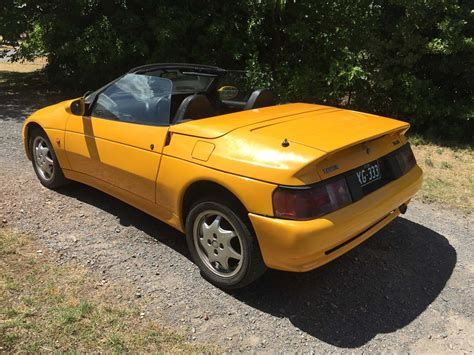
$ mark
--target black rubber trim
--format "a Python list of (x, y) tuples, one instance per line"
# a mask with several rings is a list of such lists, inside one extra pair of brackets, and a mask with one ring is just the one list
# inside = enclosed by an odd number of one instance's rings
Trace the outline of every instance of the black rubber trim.
[(215, 66), (204, 65), (200, 64), (184, 63), (156, 63), (152, 64), (149, 64), (136, 67), (129, 70), (129, 73), (137, 73), (142, 74), (150, 71), (172, 69), (188, 70), (199, 71), (205, 73), (210, 73), (219, 74), (227, 72), (226, 70)]
[(373, 224), (363, 231), (355, 236), (336, 246), (326, 251), (325, 250), (325, 255), (329, 255), (334, 252), (338, 250), (348, 244), (360, 237), (372, 228), (389, 216), (391, 214), (387, 214), (382, 218), (378, 220)]

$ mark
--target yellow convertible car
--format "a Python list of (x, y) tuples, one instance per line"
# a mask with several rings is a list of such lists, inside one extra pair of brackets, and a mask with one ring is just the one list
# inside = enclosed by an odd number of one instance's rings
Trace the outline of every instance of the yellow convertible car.
[(271, 91), (262, 89), (244, 93), (232, 79), (233, 72), (210, 66), (184, 64), (156, 64), (138, 67), (94, 92), (38, 110), (26, 120), (23, 130), (24, 147), (41, 184), (53, 189), (73, 180), (95, 187), (128, 203), (185, 233), (190, 253), (205, 278), (219, 287), (229, 289), (243, 287), (258, 278), (268, 268), (301, 272), (316, 268), (338, 257), (367, 239), (406, 210), (408, 202), (421, 186), (422, 174), (405, 136), (409, 123), (358, 112), (320, 105), (300, 103), (277, 104)]

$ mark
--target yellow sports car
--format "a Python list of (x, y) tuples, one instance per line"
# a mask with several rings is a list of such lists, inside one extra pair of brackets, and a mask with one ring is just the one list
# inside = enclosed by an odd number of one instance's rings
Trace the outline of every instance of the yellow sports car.
[(128, 203), (185, 233), (192, 258), (209, 281), (222, 288), (240, 288), (255, 280), (268, 268), (301, 272), (316, 268), (338, 257), (364, 241), (406, 210), (408, 202), (421, 186), (422, 174), (405, 136), (410, 124), (396, 120), (338, 108), (304, 103), (277, 104), (273, 92), (263, 89), (245, 93), (232, 79), (234, 72), (208, 66), (185, 64), (157, 64), (138, 67), (94, 92), (86, 94), (83, 98), (66, 101), (39, 110), (31, 115), (24, 124), (23, 137), (26, 152), (41, 183), (48, 188), (56, 188), (71, 180), (90, 185)]

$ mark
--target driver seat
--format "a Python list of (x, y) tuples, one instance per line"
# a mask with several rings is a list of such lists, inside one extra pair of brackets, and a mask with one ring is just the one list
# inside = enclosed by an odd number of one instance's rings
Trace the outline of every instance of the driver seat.
[(185, 121), (198, 119), (205, 118), (217, 115), (216, 111), (206, 96), (201, 94), (195, 94), (187, 97), (183, 100), (178, 108), (173, 121), (173, 124), (179, 123)]

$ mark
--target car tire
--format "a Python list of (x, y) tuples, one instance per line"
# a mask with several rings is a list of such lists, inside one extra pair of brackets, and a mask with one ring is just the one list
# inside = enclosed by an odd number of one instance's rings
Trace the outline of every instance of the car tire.
[(63, 172), (59, 164), (58, 160), (51, 143), (48, 138), (45, 132), (39, 128), (35, 128), (31, 133), (29, 139), (29, 148), (31, 155), (33, 167), (36, 174), (42, 185), (51, 189), (55, 189), (67, 184), (68, 180), (64, 176)]
[(246, 286), (257, 279), (265, 272), (266, 268), (261, 255), (257, 240), (253, 233), (250, 222), (244, 213), (239, 213), (239, 209), (231, 204), (217, 200), (201, 200), (194, 204), (187, 216), (185, 224), (187, 244), (193, 260), (200, 269), (205, 279), (222, 289), (237, 289)]

